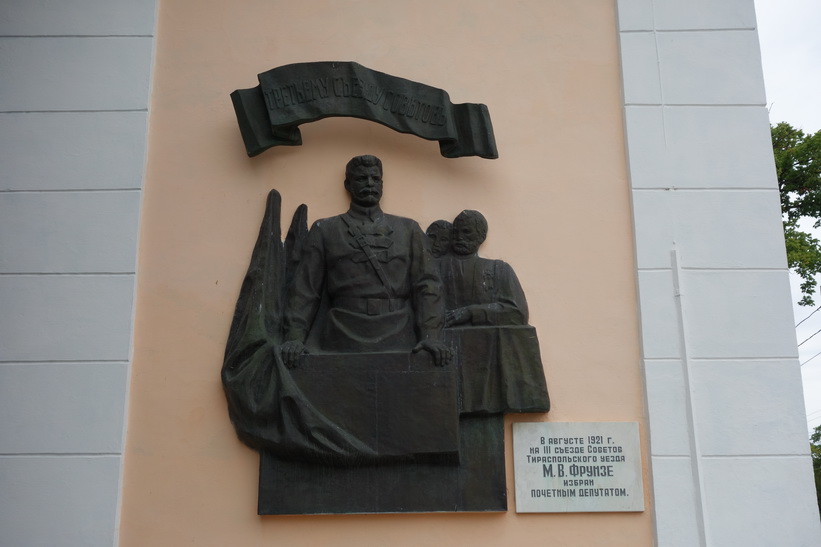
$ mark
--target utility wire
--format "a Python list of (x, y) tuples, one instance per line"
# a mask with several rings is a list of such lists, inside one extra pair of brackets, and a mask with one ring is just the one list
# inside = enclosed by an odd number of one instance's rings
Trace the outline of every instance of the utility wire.
[(817, 308), (806, 317), (794, 326), (797, 328), (799, 326), (808, 319), (814, 314), (818, 311), (821, 310), (821, 306), (820, 304)]
[(818, 334), (821, 333), (821, 328), (814, 333), (799, 344), (798, 343), (798, 347), (799, 347), (805, 343)]
[(802, 367), (806, 364), (814, 359), (820, 355), (821, 355), (821, 352), (818, 352), (813, 356), (802, 363), (801, 362), (800, 367)]

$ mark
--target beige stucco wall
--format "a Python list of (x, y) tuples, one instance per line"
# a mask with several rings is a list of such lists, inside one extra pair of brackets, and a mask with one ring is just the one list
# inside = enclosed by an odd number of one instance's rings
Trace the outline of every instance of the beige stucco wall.
[[(493, 1), (418, 1), (412, 4), (371, 1), (325, 2), (179, 2), (160, 3), (137, 282), (136, 321), (121, 511), (120, 545), (496, 545), (538, 541), (561, 545), (651, 545), (651, 499), (644, 513), (516, 515), (508, 424), (517, 420), (586, 421), (638, 421), (647, 447), (635, 289), (635, 265), (624, 149), (615, 8), (611, 0), (537, 0), (505, 4)], [(511, 263), (527, 292), (532, 324), (538, 329), (553, 408), (549, 414), (510, 417), (507, 425), (509, 512), (500, 514), (257, 517), (257, 455), (235, 439), (218, 376), (237, 293), (250, 257), (269, 188), (280, 190), (286, 219), (301, 202), (309, 205), (309, 221), (345, 211), (348, 198), (342, 187), (345, 161), (362, 152), (380, 155), (385, 165), (384, 211), (416, 219), (423, 227), (437, 218), (452, 218), (466, 207), (484, 212), (491, 229), (480, 254)], [(229, 97), (231, 90), (255, 86), (257, 73), (292, 62), (352, 59), (370, 68), (446, 89), (454, 102), (483, 102), (491, 109), (500, 159), (442, 159), (435, 144), (363, 120), (337, 118), (302, 126), (303, 147), (271, 149), (253, 160), (246, 157)]]

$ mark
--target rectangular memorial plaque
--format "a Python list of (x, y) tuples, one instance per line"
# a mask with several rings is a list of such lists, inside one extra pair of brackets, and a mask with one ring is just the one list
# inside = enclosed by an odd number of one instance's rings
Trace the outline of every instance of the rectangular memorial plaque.
[(638, 423), (594, 422), (560, 423), (513, 423), (513, 437), (516, 511), (520, 513), (537, 512), (612, 512), (645, 510)]

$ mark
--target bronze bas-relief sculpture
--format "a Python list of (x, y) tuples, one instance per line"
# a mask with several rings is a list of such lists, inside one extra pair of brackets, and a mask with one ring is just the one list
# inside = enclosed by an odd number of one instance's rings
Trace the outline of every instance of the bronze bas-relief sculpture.
[(445, 326), (471, 325), (475, 326), (490, 325), (507, 326), (527, 324), (528, 314), (524, 293), (512, 268), (503, 261), (480, 258), (477, 251), (487, 236), (488, 224), (483, 215), (477, 211), (465, 210), (454, 220), (451, 239), (452, 252), (441, 259), (441, 269), (445, 287), (446, 311)]
[(426, 231), (431, 253), (436, 259), (446, 255), (450, 252), (451, 241), (453, 226), (451, 222), (444, 220), (437, 220), (432, 223)]
[(283, 357), (289, 366), (294, 366), (299, 355), (306, 351), (305, 342), (316, 317), (324, 293), (328, 299), (328, 309), (320, 319), (319, 349), (335, 352), (357, 352), (425, 350), (431, 353), (437, 365), (445, 365), (450, 359), (450, 352), (441, 341), (444, 303), (439, 279), (431, 256), (426, 247), (425, 236), (415, 221), (383, 213), (380, 207), (383, 187), (381, 161), (373, 156), (357, 156), (348, 163), (344, 185), (351, 197), (351, 205), (347, 213), (317, 221), (311, 229), (287, 299), (284, 321)]
[[(222, 374), (230, 415), (241, 440), (261, 453), (259, 513), (266, 514), (464, 511), (497, 511), (506, 509), (503, 412), (546, 412), (549, 404), (534, 328), (527, 326), (527, 307), (519, 283), (507, 263), (477, 257), (488, 224), (478, 212), (463, 212), (452, 225), (442, 221), (425, 235), (413, 220), (384, 213), (379, 206), (383, 187), (381, 162), (373, 156), (357, 156), (347, 165), (344, 185), (352, 197), (348, 212), (318, 221), (307, 231), (305, 205), (298, 209), (283, 245), (279, 232), (280, 195), (272, 191), (246, 278), (242, 287), (228, 341)], [(433, 229), (441, 245), (429, 245)]]
[(449, 252), (440, 252), (437, 262), (441, 273), (445, 303), (445, 339), (458, 357), (461, 383), (461, 413), (491, 414), (509, 412), (546, 412), (550, 408), (535, 328), (528, 325), (528, 308), (524, 292), (513, 270), (505, 261), (480, 258), (477, 251), (487, 236), (488, 222), (479, 211), (465, 210), (453, 221), (449, 237), (441, 232), (447, 221), (436, 221), (426, 230), (433, 249), (446, 240), (450, 242)]

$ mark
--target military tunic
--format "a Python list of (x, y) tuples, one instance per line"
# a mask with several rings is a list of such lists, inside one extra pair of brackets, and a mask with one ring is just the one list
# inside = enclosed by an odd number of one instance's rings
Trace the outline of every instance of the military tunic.
[[(443, 323), (444, 308), (438, 271), (426, 246), (425, 235), (417, 223), (410, 219), (384, 214), (379, 207), (363, 207), (353, 204), (346, 214), (315, 221), (311, 229), (287, 299), (284, 320), (284, 340), (306, 341), (311, 329), (319, 329), (318, 342), (320, 350), (335, 352), (357, 352), (411, 350), (421, 339), (438, 339)], [(360, 233), (370, 248), (372, 259), (356, 240)], [(374, 260), (380, 265), (381, 275), (373, 265)]]

